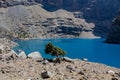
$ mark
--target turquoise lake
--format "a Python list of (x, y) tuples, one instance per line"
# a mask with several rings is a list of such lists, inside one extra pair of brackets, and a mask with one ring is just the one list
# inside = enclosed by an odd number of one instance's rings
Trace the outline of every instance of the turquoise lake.
[(94, 62), (102, 63), (107, 65), (115, 67), (120, 68), (120, 44), (112, 44), (104, 43), (105, 39), (36, 39), (32, 40), (26, 40), (28, 41), (21, 40), (17, 40), (17, 43), (20, 44), (13, 49), (16, 51), (20, 50), (19, 49), (23, 50), (28, 54), (35, 51), (39, 51), (44, 58), (51, 58), (51, 56), (47, 54), (44, 53), (45, 46), (48, 42), (52, 42), (55, 46), (57, 46), (61, 48), (67, 52), (66, 56), (72, 58), (78, 58), (80, 59), (87, 58), (89, 61)]

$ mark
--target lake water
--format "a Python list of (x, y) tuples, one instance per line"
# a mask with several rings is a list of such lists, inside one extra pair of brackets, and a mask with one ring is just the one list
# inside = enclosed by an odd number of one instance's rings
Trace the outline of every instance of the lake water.
[(19, 49), (23, 50), (27, 53), (25, 54), (29, 54), (30, 52), (39, 51), (44, 58), (51, 58), (51, 56), (47, 54), (44, 53), (45, 46), (48, 42), (52, 42), (55, 46), (57, 46), (61, 48), (67, 52), (66, 56), (72, 58), (77, 58), (81, 59), (86, 58), (90, 61), (95, 62), (101, 63), (111, 66), (115, 67), (120, 68), (120, 44), (108, 44), (103, 42), (106, 40), (102, 39), (37, 39), (33, 40), (29, 40), (25, 41), (23, 40), (19, 40), (16, 42), (20, 45), (14, 48), (15, 52), (16, 51)]

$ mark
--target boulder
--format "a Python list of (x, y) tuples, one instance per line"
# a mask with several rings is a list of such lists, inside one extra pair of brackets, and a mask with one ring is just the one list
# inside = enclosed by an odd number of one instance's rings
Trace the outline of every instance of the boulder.
[(49, 61), (48, 60), (44, 60), (41, 62), (44, 66), (45, 65), (49, 64)]
[(83, 58), (83, 61), (88, 61), (88, 59), (87, 58)]
[(76, 71), (75, 68), (70, 65), (68, 65), (67, 64), (66, 69), (70, 70), (70, 72)]
[(115, 73), (119, 78), (120, 76), (120, 72), (116, 73)]
[(74, 62), (74, 60), (68, 57), (63, 57), (63, 60), (67, 62)]
[(18, 56), (22, 59), (28, 58), (27, 57), (27, 56), (24, 51), (20, 51), (20, 52)]
[(106, 73), (113, 75), (115, 74), (115, 72), (111, 70), (110, 70)]
[(0, 50), (4, 50), (4, 46), (2, 44), (0, 47)]
[(41, 77), (44, 79), (53, 77), (54, 74), (53, 73), (49, 71), (46, 71), (41, 73)]
[(43, 61), (43, 59), (40, 53), (38, 52), (33, 52), (29, 54), (28, 53), (28, 58), (37, 59), (42, 59)]

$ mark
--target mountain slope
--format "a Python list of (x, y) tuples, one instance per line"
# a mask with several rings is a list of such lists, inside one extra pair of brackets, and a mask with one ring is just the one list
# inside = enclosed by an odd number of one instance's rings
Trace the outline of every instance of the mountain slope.
[[(30, 23), (35, 21), (39, 22), (40, 21), (44, 23), (45, 25), (50, 23), (50, 21), (46, 22), (45, 22), (47, 18), (58, 18), (67, 16), (65, 17), (70, 18), (77, 18), (84, 19), (88, 22), (91, 22), (95, 24), (94, 31), (93, 29), (93, 34), (98, 36), (105, 37), (106, 37), (107, 31), (108, 33), (108, 28), (111, 24), (112, 19), (114, 18), (116, 14), (120, 9), (120, 1), (118, 0), (0, 0), (0, 7), (2, 7), (7, 8), (7, 9), (11, 7), (13, 9), (13, 5), (15, 9), (15, 7), (18, 6), (16, 9), (15, 12), (12, 10), (10, 9), (11, 12), (12, 14), (9, 14), (10, 16), (14, 14), (14, 15), (18, 16), (16, 14), (22, 15), (20, 18), (24, 17), (25, 22), (29, 22)], [(1, 24), (10, 25), (7, 23), (8, 24), (4, 24), (7, 22), (2, 22), (1, 20)], [(47, 32), (42, 30), (45, 33), (41, 35), (46, 35), (47, 33)], [(39, 24), (43, 25), (41, 23), (37, 23), (39, 26)], [(55, 20), (51, 22), (55, 22), (57, 21)], [(22, 7), (25, 6), (24, 10)], [(20, 22), (18, 21), (18, 23), (22, 23)], [(24, 5), (20, 6), (18, 5)], [(12, 11), (14, 12), (13, 14), (12, 12)], [(46, 28), (44, 27), (43, 27), (41, 28)], [(54, 23), (56, 24), (58, 23)], [(41, 32), (41, 30), (39, 31)], [(18, 8), (19, 7), (21, 8)]]
[[(1, 30), (1, 31), (4, 35), (7, 34), (7, 36), (11, 36), (15, 38), (23, 38), (21, 39), (28, 38), (48, 38), (65, 37), (80, 37), (81, 30), (82, 31), (84, 31), (88, 29), (88, 31), (92, 33), (94, 26), (94, 24), (92, 25), (88, 23), (83, 19), (77, 18), (75, 18), (74, 12), (70, 12), (63, 9), (60, 9), (56, 11), (52, 12), (50, 12), (42, 8), (41, 5), (37, 4), (35, 5), (31, 5), (27, 6), (23, 5), (18, 5), (6, 8), (0, 8), (0, 12), (2, 12), (0, 28), (5, 28), (10, 30), (7, 33)], [(94, 35), (93, 38), (95, 37)], [(3, 23), (4, 21), (4, 25)], [(2, 27), (3, 26), (5, 27)]]
[(78, 11), (79, 13), (79, 11), (82, 12), (83, 19), (84, 17), (88, 22), (92, 22), (95, 23), (94, 34), (102, 37), (106, 37), (106, 33), (108, 32), (108, 26), (110, 26), (112, 21), (112, 20), (120, 9), (120, 1), (118, 0), (42, 0), (43, 7), (47, 10), (52, 11), (54, 11), (58, 9), (65, 9), (72, 12)]

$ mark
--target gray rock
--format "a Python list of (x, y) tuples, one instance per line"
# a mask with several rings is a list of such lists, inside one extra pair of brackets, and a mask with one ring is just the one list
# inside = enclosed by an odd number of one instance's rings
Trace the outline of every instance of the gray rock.
[(119, 78), (120, 76), (120, 72), (116, 73), (115, 73)]
[(2, 58), (4, 60), (12, 60), (18, 58), (18, 56), (14, 50), (12, 50), (8, 53), (3, 55)]
[(83, 61), (88, 61), (88, 59), (87, 58), (83, 58)]
[(113, 75), (115, 74), (115, 72), (111, 70), (110, 70), (106, 73)]
[(3, 67), (2, 66), (1, 71), (3, 74), (12, 72), (9, 70), (13, 68), (9, 66), (5, 66), (7, 67)]
[(49, 64), (49, 61), (47, 60), (43, 60), (41, 63), (44, 65)]
[(67, 57), (63, 57), (63, 60), (69, 62), (74, 62), (74, 60), (72, 59)]
[(39, 59), (43, 60), (43, 59), (40, 53), (38, 52), (33, 52), (29, 54), (28, 53), (28, 57), (34, 59)]
[(119, 80), (117, 78), (113, 78), (110, 80)]
[(84, 75), (84, 72), (80, 71), (80, 72), (77, 73), (83, 75)]
[(53, 77), (54, 74), (53, 73), (49, 71), (44, 71), (46, 72), (41, 73), (41, 77), (45, 79), (45, 78), (49, 78)]
[(20, 51), (20, 52), (18, 56), (22, 59), (28, 58), (27, 57), (27, 56), (24, 51)]
[(69, 71), (70, 69), (70, 72), (76, 71), (75, 68), (70, 65), (67, 65), (66, 67)]

